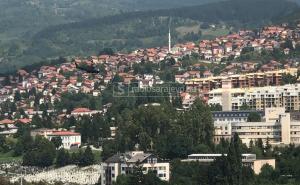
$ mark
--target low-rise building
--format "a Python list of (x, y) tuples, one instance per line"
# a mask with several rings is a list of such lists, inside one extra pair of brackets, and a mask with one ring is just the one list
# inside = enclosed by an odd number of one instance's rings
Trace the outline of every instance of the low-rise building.
[(36, 129), (38, 130), (33, 130), (30, 135), (34, 137), (38, 135), (43, 136), (49, 140), (50, 141), (53, 139), (51, 138), (60, 137), (62, 141), (62, 145), (61, 147), (65, 149), (78, 148), (81, 144), (81, 134), (79, 133), (68, 131), (64, 131), (48, 129)]
[(237, 122), (247, 122), (248, 117), (250, 114), (251, 113), (258, 113), (262, 118), (264, 115), (264, 111), (246, 110), (242, 110), (240, 111), (214, 111), (213, 110), (212, 115), (214, 122), (214, 124), (228, 123)]
[(3, 119), (5, 120), (1, 120), (0, 123), (0, 135), (9, 136), (7, 135), (12, 135), (16, 133), (17, 133), (18, 128), (16, 126), (14, 121), (9, 119)]
[(83, 116), (91, 116), (97, 114), (101, 114), (102, 112), (102, 110), (91, 110), (87, 108), (78, 108), (74, 109), (71, 113), (71, 115), (76, 117)]
[[(244, 166), (248, 166), (252, 168), (255, 174), (259, 174), (261, 172), (261, 168), (266, 164), (268, 164), (274, 168), (275, 170), (275, 159), (265, 159), (259, 160), (261, 159), (256, 159), (256, 155), (254, 154), (242, 154), (242, 162)], [(184, 162), (191, 162), (196, 161), (200, 163), (207, 164), (214, 162), (216, 159), (221, 157), (224, 155), (226, 158), (227, 154), (190, 154), (192, 155), (188, 155), (188, 158), (181, 161)]]
[(249, 110), (246, 110), (242, 111), (216, 111), (212, 112), (212, 115), (214, 123), (214, 141), (215, 143), (219, 143), (221, 139), (222, 138), (226, 139), (230, 139), (232, 134), (232, 123), (246, 123), (251, 112), (252, 113), (257, 113), (262, 117), (264, 116), (264, 112), (262, 111), (255, 111)]

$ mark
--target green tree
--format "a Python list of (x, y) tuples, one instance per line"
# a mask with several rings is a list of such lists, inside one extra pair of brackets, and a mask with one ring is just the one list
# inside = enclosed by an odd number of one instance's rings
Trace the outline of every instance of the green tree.
[(6, 138), (2, 135), (0, 135), (0, 153), (3, 152), (4, 153), (8, 152), (9, 148), (8, 143), (7, 145)]
[(27, 126), (22, 125), (22, 126), (19, 127), (17, 132), (15, 136), (17, 137), (17, 142), (15, 146), (14, 147), (14, 154), (15, 156), (19, 156), (19, 155), (23, 154), (23, 152), (29, 151), (32, 147), (34, 143), (34, 142), (30, 134), (30, 128)]
[(258, 182), (261, 184), (276, 183), (276, 182), (280, 176), (280, 175), (273, 167), (268, 164), (265, 164), (261, 169), (261, 171), (259, 175), (258, 176)]
[(264, 151), (264, 147), (263, 142), (261, 138), (259, 138), (256, 142), (255, 146), (256, 145), (262, 152)]
[(21, 100), (21, 95), (19, 91), (16, 91), (14, 95), (14, 101), (16, 102)]
[(293, 41), (290, 39), (288, 39), (280, 46), (285, 49), (286, 48), (291, 49), (289, 50), (294, 50), (295, 49), (293, 45)]
[(54, 145), (57, 150), (61, 145), (62, 147), (62, 141), (61, 137), (53, 137), (51, 140), (51, 141)]
[(242, 163), (241, 146), (241, 142), (239, 138), (238, 134), (235, 133), (231, 141), (229, 149), (227, 158), (228, 158), (229, 169), (230, 173), (229, 178), (229, 184), (234, 185), (241, 185), (242, 183)]
[(251, 112), (248, 116), (247, 121), (250, 122), (261, 122), (261, 117), (259, 113), (255, 112)]
[(103, 48), (99, 53), (99, 55), (114, 55), (114, 52), (112, 48)]
[(213, 123), (212, 116), (210, 110), (210, 108), (206, 105), (199, 99), (197, 99), (193, 105), (190, 111), (187, 112), (183, 117), (183, 122), (187, 123), (189, 125), (191, 133), (191, 137), (193, 140), (193, 145), (204, 144), (209, 145), (207, 146), (212, 146), (213, 136)]
[(269, 157), (273, 156), (272, 155), (272, 147), (270, 143), (270, 139), (268, 136), (266, 142), (264, 149), (264, 156)]
[(90, 118), (88, 116), (84, 116), (80, 119), (82, 120), (76, 125), (76, 131), (81, 133), (82, 142), (85, 143), (87, 143), (91, 141), (91, 137), (90, 133), (94, 132), (92, 130), (91, 124), (92, 126)]
[(219, 144), (217, 145), (216, 145), (215, 149), (217, 153), (221, 153), (223, 154), (227, 153), (228, 149), (230, 144), (228, 140), (227, 140), (222, 137)]
[(37, 136), (35, 139), (33, 144), (31, 148), (27, 151), (25, 153), (23, 157), (23, 165), (28, 166), (34, 166), (45, 167), (50, 166), (52, 165), (55, 158), (55, 152), (56, 152), (54, 144), (46, 139), (40, 136)]
[(88, 146), (84, 152), (80, 161), (79, 160), (79, 165), (82, 166), (88, 166), (94, 164), (95, 161), (93, 152), (92, 151), (90, 146)]
[(289, 84), (293, 84), (297, 83), (297, 77), (290, 74), (284, 74), (282, 75), (282, 79), (281, 83), (282, 85)]
[(58, 150), (56, 160), (56, 166), (61, 167), (69, 164), (70, 160), (70, 158), (69, 151), (68, 153), (65, 149), (61, 148), (63, 149)]
[(36, 128), (42, 128), (44, 126), (43, 121), (38, 114), (36, 114), (32, 117), (32, 121), (31, 124), (36, 126)]
[(102, 144), (103, 152), (101, 154), (103, 160), (105, 160), (112, 156), (113, 155), (117, 152), (118, 152), (117, 145), (115, 141), (111, 140), (105, 140)]
[(249, 106), (249, 104), (248, 106), (245, 102), (240, 108), (240, 110), (251, 110), (251, 108)]
[(210, 110), (213, 111), (222, 111), (222, 106), (219, 104), (211, 104), (210, 106)]

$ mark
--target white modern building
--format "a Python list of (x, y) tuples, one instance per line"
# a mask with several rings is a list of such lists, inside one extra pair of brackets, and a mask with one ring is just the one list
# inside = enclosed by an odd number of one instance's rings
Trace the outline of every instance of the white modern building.
[(81, 145), (81, 137), (80, 133), (73, 132), (67, 131), (56, 131), (51, 133), (47, 135), (46, 134), (46, 138), (51, 141), (52, 138), (56, 137), (60, 137), (62, 140), (62, 147), (66, 149), (77, 148)]
[(51, 139), (56, 137), (60, 137), (62, 141), (62, 145), (61, 147), (65, 149), (78, 148), (81, 144), (81, 134), (79, 133), (68, 131), (63, 131), (48, 129), (39, 129), (31, 132), (31, 136), (35, 137), (36, 135), (40, 135), (45, 137), (46, 138), (50, 141), (51, 141)]
[(243, 143), (248, 144), (252, 141), (254, 142), (261, 138), (265, 143), (268, 138), (270, 144), (275, 145), (281, 144), (285, 145), (292, 144), (300, 145), (300, 121), (294, 120), (291, 119), (290, 113), (285, 113), (285, 108), (266, 108), (265, 112), (265, 116), (261, 122), (247, 122), (243, 121), (229, 122), (215, 122), (214, 125), (215, 131), (214, 136), (214, 140), (217, 144), (222, 138), (228, 139), (232, 137), (236, 133), (238, 134)]
[[(256, 155), (254, 154), (242, 154), (242, 161), (243, 165), (248, 166), (250, 166), (256, 174), (259, 174), (263, 165), (268, 164), (272, 166), (275, 170), (275, 159), (264, 159), (262, 160), (256, 159)], [(216, 159), (222, 157), (222, 155), (227, 156), (227, 154), (190, 154), (192, 155), (188, 155), (188, 158), (181, 161), (184, 162), (192, 162), (197, 161), (197, 162), (205, 164), (214, 162)]]
[(252, 113), (256, 113), (260, 115), (262, 117), (264, 117), (264, 111), (247, 110), (244, 110), (240, 111), (214, 111), (213, 110), (212, 115), (214, 122), (214, 124), (224, 124), (238, 122), (247, 122), (248, 118), (248, 116)]
[(116, 154), (113, 156), (104, 161), (101, 165), (102, 170), (100, 171), (102, 172), (101, 177), (101, 184), (104, 185), (111, 185), (116, 181), (118, 176), (123, 174), (124, 175), (132, 173), (134, 167), (138, 165), (142, 167), (145, 174), (146, 172), (151, 171), (155, 172), (160, 179), (165, 181), (169, 181), (170, 177), (170, 166), (169, 162), (165, 162), (161, 160), (154, 155), (149, 153), (145, 153), (142, 151), (134, 151), (132, 152), (131, 152)]

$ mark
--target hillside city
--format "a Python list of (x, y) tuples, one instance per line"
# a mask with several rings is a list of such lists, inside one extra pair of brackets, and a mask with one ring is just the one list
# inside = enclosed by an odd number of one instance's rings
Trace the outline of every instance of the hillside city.
[(0, 177), (1, 184), (26, 184), (43, 182), (53, 184), (99, 184), (103, 185), (164, 184), (225, 184), (229, 185), (242, 184), (300, 184), (300, 113), (300, 70), (300, 24), (293, 26), (285, 24), (267, 26), (254, 30), (242, 30), (212, 39), (177, 44), (172, 42), (172, 36), (169, 32), (169, 46), (143, 49), (137, 49), (129, 53), (121, 53), (108, 48), (103, 49), (98, 55), (87, 57), (62, 58), (56, 59), (46, 65), (33, 65), (19, 69), (16, 73), (1, 77), (0, 100)]

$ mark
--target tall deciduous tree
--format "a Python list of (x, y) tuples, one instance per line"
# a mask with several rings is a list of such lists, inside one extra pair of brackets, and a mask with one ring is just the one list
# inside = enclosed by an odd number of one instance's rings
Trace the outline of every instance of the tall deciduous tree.
[(239, 138), (238, 134), (234, 134), (234, 135), (231, 141), (229, 149), (227, 158), (228, 158), (229, 169), (230, 173), (229, 178), (229, 184), (234, 185), (242, 185), (242, 165), (241, 146), (241, 142)]

